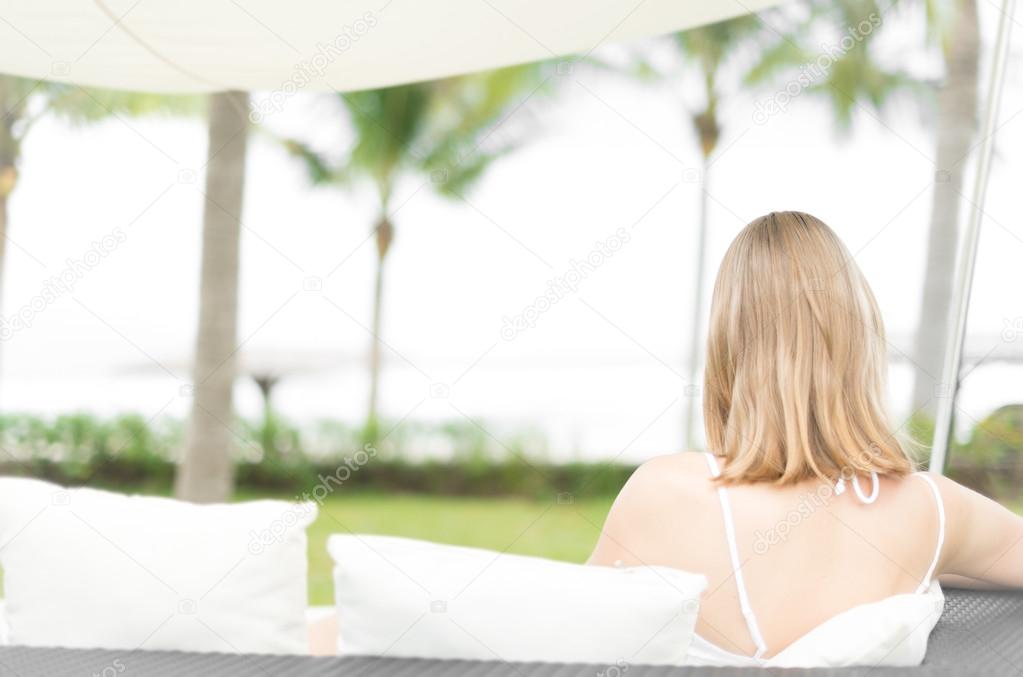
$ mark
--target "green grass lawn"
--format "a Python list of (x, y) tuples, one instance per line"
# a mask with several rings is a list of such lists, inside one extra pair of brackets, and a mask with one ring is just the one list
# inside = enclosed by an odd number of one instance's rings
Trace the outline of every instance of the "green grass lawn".
[[(333, 605), (332, 563), (326, 550), (326, 539), (334, 533), (358, 533), (402, 536), (577, 562), (583, 562), (591, 552), (613, 498), (587, 499), (567, 504), (518, 498), (443, 497), (434, 495), (354, 493), (350, 495), (335, 495), (326, 499), (309, 531), (309, 575), (310, 605)], [(3, 576), (0, 570), (0, 597), (3, 597)]]
[[(353, 493), (349, 495), (335, 495), (326, 499), (309, 531), (309, 575), (310, 605), (333, 605), (332, 564), (326, 550), (326, 540), (333, 533), (357, 533), (391, 535), (431, 540), (438, 542), (486, 548), (518, 554), (533, 555), (574, 562), (584, 562), (594, 546), (601, 526), (612, 501), (612, 497), (578, 500), (569, 504), (518, 498), (443, 497), (434, 495)], [(1023, 515), (1023, 503), (1008, 506)], [(0, 596), (2, 596), (2, 571), (0, 571)]]
[(347, 496), (332, 496), (325, 501), (309, 531), (309, 570), (310, 604), (328, 605), (333, 603), (332, 565), (326, 550), (326, 539), (333, 533), (363, 533), (401, 536), (576, 562), (583, 562), (591, 552), (613, 497), (579, 500), (570, 504), (514, 498), (444, 497), (429, 495), (375, 494), (355, 494)]

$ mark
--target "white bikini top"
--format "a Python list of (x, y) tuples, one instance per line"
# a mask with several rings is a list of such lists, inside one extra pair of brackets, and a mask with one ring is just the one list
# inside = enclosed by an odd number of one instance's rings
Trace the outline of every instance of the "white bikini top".
[[(920, 664), (926, 652), (928, 636), (942, 613), (945, 599), (937, 581), (932, 580), (940, 556), (945, 534), (945, 513), (940, 491), (932, 479), (924, 473), (914, 473), (929, 484), (936, 501), (939, 523), (936, 550), (928, 571), (915, 592), (895, 595), (878, 601), (855, 606), (826, 620), (770, 658), (763, 658), (768, 649), (762, 635), (745, 586), (731, 507), (725, 487), (720, 485), (717, 490), (721, 505), (726, 537), (742, 614), (756, 649), (753, 657), (729, 652), (697, 635), (693, 637), (685, 665), (772, 667), (833, 667), (859, 665), (911, 666)], [(861, 502), (871, 503), (878, 497), (877, 475), (872, 475), (872, 494), (865, 497), (855, 477), (851, 482)], [(716, 458), (708, 452), (706, 457), (712, 478), (720, 475)], [(844, 483), (840, 480), (835, 494), (844, 492)]]

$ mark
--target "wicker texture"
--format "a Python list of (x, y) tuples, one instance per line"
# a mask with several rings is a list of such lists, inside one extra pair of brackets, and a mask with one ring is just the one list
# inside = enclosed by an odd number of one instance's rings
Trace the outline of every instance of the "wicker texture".
[[(148, 677), (177, 677), (181, 675), (200, 675), (204, 677), (363, 677), (381, 675), (409, 677), (607, 677), (727, 676), (764, 672), (760, 670), (725, 668), (658, 668), (637, 666), (565, 665), (407, 659), (380, 657), (323, 658), (170, 652), (43, 649), (3, 646), (0, 650), (0, 677), (65, 677), (137, 675)], [(944, 615), (932, 633), (925, 665), (914, 668), (880, 668), (868, 666), (847, 669), (769, 670), (776, 674), (836, 676), (869, 675), (1023, 675), (1023, 593), (949, 590)]]

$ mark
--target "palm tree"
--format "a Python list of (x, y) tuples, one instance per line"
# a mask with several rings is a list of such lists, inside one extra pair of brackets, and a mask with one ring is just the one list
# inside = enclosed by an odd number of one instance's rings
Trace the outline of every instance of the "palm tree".
[(362, 180), (372, 186), (377, 198), (377, 215), (371, 228), (377, 250), (368, 364), (370, 380), (365, 435), (369, 441), (376, 440), (378, 429), (385, 264), (397, 231), (392, 218), (392, 200), (399, 180), (412, 176), (444, 197), (458, 198), (484, 175), (492, 163), (521, 143), (522, 135), (493, 134), (525, 97), (545, 88), (551, 77), (545, 64), (529, 64), (479, 74), (338, 95), (341, 104), (347, 111), (356, 135), (355, 143), (343, 158), (332, 160), (297, 140), (285, 140), (286, 148), (304, 160), (311, 180), (316, 184), (351, 185)]
[(948, 304), (951, 295), (959, 229), (959, 204), (964, 178), (965, 164), (976, 130), (978, 111), (978, 79), (980, 40), (976, 0), (956, 0), (951, 17), (943, 17), (932, 2), (927, 3), (932, 26), (937, 28), (945, 59), (946, 77), (937, 94), (937, 124), (935, 162), (937, 169), (932, 201), (924, 284), (914, 349), (916, 368), (912, 405), (912, 411), (932, 420), (935, 409), (935, 390), (942, 375), (943, 361), (947, 338)]
[(685, 425), (687, 448), (695, 448), (695, 416), (696, 406), (695, 387), (701, 350), (700, 345), (701, 324), (704, 289), (708, 208), (707, 182), (711, 159), (718, 146), (722, 131), (719, 110), (723, 94), (719, 83), (722, 71), (728, 61), (752, 42), (760, 38), (765, 30), (756, 16), (743, 16), (738, 18), (683, 32), (672, 36), (675, 44), (686, 60), (696, 65), (700, 73), (702, 85), (702, 102), (697, 108), (689, 113), (689, 120), (697, 139), (701, 155), (704, 186), (700, 198), (697, 241), (695, 253), (696, 265), (694, 277), (693, 316), (689, 345), (688, 374), (689, 396), (687, 400)]
[(231, 452), (232, 448), (233, 392), (236, 369), (239, 262), (242, 200), (243, 201), (248, 130), (248, 94), (240, 92), (225, 92), (210, 95), (203, 227), (199, 317), (193, 370), (192, 405), (183, 459), (176, 470), (175, 491), (178, 498), (199, 502), (223, 502), (230, 497), (233, 478)]
[[(213, 94), (210, 103), (210, 140), (208, 154), (199, 327), (196, 351), (193, 406), (185, 456), (179, 468), (176, 486), (179, 497), (200, 501), (216, 501), (228, 498), (231, 484), (230, 435), (228, 428), (232, 415), (233, 354), (236, 333), (239, 220), (244, 173), (247, 119), (247, 95), (237, 93)], [(3, 279), (4, 257), (9, 226), (7, 206), (17, 181), (22, 142), (34, 123), (44, 115), (55, 115), (76, 123), (94, 122), (111, 116), (138, 116), (157, 113), (190, 114), (199, 111), (201, 98), (87, 89), (76, 86), (0, 75), (0, 107), (5, 115), (0, 123), (0, 285)]]
[(0, 76), (0, 109), (3, 113), (3, 118), (0, 122), (0, 299), (2, 294), (8, 232), (8, 203), (17, 183), (21, 144), (25, 132), (23, 120), (26, 116), (28, 92), (28, 81), (9, 76)]
[(190, 97), (90, 89), (68, 84), (32, 80), (0, 74), (0, 111), (3, 115), (0, 125), (0, 299), (2, 295), (9, 224), (9, 202), (17, 185), (22, 143), (37, 121), (46, 116), (55, 116), (75, 124), (94, 122), (113, 116), (126, 116), (133, 117), (156, 114), (180, 115), (195, 112), (198, 98)]
[[(703, 86), (699, 105), (688, 115), (701, 152), (703, 187), (700, 200), (694, 282), (694, 310), (689, 345), (688, 378), (690, 387), (696, 385), (700, 360), (708, 214), (707, 189), (709, 170), (723, 133), (720, 111), (728, 96), (743, 87), (761, 89), (796, 83), (799, 93), (825, 97), (830, 102), (837, 130), (846, 131), (850, 127), (855, 109), (863, 101), (879, 111), (897, 91), (915, 86), (915, 81), (904, 72), (885, 68), (874, 59), (871, 46), (879, 28), (881, 11), (873, 0), (849, 0), (838, 3), (824, 1), (812, 3), (809, 17), (793, 17), (783, 9), (766, 12), (758, 16), (748, 15), (679, 33), (671, 38), (686, 63), (696, 65)], [(810, 46), (810, 29), (821, 18), (841, 26), (862, 27), (854, 40), (842, 43), (826, 55), (826, 66), (810, 71), (805, 66), (820, 62), (821, 48)], [(687, 448), (695, 448), (696, 396), (687, 399), (685, 427)], [(721, 81), (726, 75), (735, 79), (725, 86)], [(795, 79), (790, 79), (794, 69), (802, 69)]]

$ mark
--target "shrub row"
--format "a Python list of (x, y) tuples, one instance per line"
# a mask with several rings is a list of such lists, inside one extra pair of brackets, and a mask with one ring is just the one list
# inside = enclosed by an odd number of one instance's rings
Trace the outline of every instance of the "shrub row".
[[(617, 492), (634, 468), (618, 464), (583, 462), (554, 463), (546, 459), (543, 439), (527, 431), (505, 436), (504, 442), (472, 422), (412, 423), (393, 429), (381, 424), (381, 439), (369, 443), (361, 430), (333, 422), (322, 422), (301, 430), (277, 418), (262, 423), (236, 422), (235, 479), (238, 490), (299, 496), (325, 483), (342, 481), (353, 489), (475, 495), (554, 496), (565, 493), (575, 495), (609, 495)], [(169, 492), (184, 439), (183, 423), (168, 419), (152, 425), (140, 416), (127, 415), (105, 420), (83, 413), (52, 418), (10, 415), (0, 417), (0, 473), (34, 477), (72, 486), (135, 487), (154, 492)]]
[[(612, 495), (619, 490), (634, 468), (616, 463), (584, 462), (554, 463), (547, 459), (544, 439), (531, 430), (502, 435), (503, 442), (477, 422), (410, 423), (391, 427), (381, 424), (377, 441), (368, 442), (364, 431), (329, 420), (300, 429), (276, 417), (259, 423), (236, 421), (236, 485), (241, 490), (299, 495), (325, 483), (340, 482), (354, 489), (473, 495)], [(63, 484), (119, 487), (130, 486), (158, 492), (169, 491), (184, 438), (184, 423), (167, 419), (154, 423), (134, 414), (102, 419), (83, 413), (47, 419), (24, 415), (0, 415), (0, 469), (1, 473), (38, 477)], [(966, 442), (953, 448), (948, 471), (952, 477), (990, 496), (1015, 501), (1023, 500), (1023, 405), (1008, 405), (997, 410), (974, 427)], [(913, 436), (920, 440), (930, 439), (930, 423), (918, 420), (913, 423)]]

